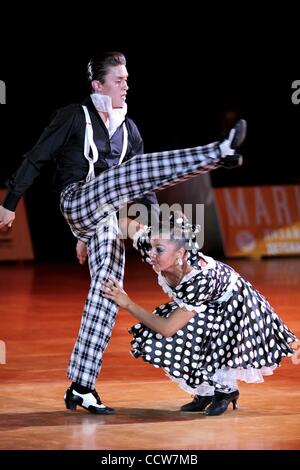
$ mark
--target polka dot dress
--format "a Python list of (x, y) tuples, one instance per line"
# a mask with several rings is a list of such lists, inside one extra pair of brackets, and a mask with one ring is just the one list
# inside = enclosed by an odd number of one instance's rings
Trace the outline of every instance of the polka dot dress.
[[(166, 318), (178, 307), (185, 308), (190, 311), (196, 311), (196, 315), (181, 329), (171, 337), (164, 337), (142, 324), (136, 324), (129, 331), (132, 335), (132, 355), (143, 359), (156, 367), (162, 367), (169, 377), (177, 382), (188, 391), (195, 391), (202, 385), (211, 385), (226, 392), (230, 378), (253, 382), (262, 381), (261, 376), (271, 374), (273, 369), (279, 366), (281, 359), (294, 353), (289, 344), (297, 339), (274, 311), (267, 300), (248, 282), (227, 265), (205, 256), (198, 251), (190, 254), (190, 262), (195, 268), (184, 277), (179, 285), (174, 288), (169, 286), (162, 275), (158, 274), (158, 282), (166, 293), (172, 297), (172, 301), (156, 308), (153, 313)], [(149, 230), (136, 233), (135, 246), (141, 253), (144, 260), (148, 262), (149, 242)], [(208, 263), (204, 269), (200, 267), (200, 257)]]

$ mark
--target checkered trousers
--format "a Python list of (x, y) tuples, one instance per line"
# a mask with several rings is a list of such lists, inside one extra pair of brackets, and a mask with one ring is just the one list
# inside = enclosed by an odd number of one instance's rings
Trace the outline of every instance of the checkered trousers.
[(103, 220), (88, 242), (88, 256), (91, 279), (90, 289), (85, 304), (78, 337), (71, 356), (68, 371), (68, 377), (73, 381), (93, 389), (102, 364), (102, 357), (111, 336), (112, 329), (114, 325), (118, 306), (113, 302), (104, 298), (101, 294), (102, 289), (101, 280), (107, 279), (109, 274), (113, 274), (121, 283), (123, 281), (125, 257), (124, 243), (119, 235), (118, 228), (118, 223), (115, 213)]
[(208, 145), (195, 148), (138, 155), (123, 164), (108, 169), (91, 181), (74, 183), (63, 190), (61, 196), (61, 209), (75, 236), (80, 239), (87, 241), (92, 236), (96, 226), (103, 217), (118, 210), (127, 203), (139, 198), (148, 192), (160, 190), (197, 175), (211, 170), (218, 167), (218, 163), (221, 157), (219, 143), (213, 143)]
[(93, 388), (102, 363), (102, 356), (110, 338), (117, 310), (117, 306), (112, 302), (102, 297), (100, 279), (107, 279), (109, 274), (113, 274), (119, 281), (123, 281), (124, 263), (124, 247), (118, 233), (118, 227), (115, 213), (125, 204), (139, 198), (149, 191), (162, 189), (189, 178), (216, 168), (221, 157), (221, 153), (218, 143), (214, 143), (205, 146), (182, 150), (168, 151), (139, 155), (134, 157), (124, 164), (109, 169), (90, 181), (74, 183), (66, 187), (61, 194), (61, 210), (75, 236), (88, 244), (89, 261), (91, 276), (91, 285), (84, 309), (78, 338), (71, 356), (68, 372), (68, 376), (71, 380), (86, 386)]

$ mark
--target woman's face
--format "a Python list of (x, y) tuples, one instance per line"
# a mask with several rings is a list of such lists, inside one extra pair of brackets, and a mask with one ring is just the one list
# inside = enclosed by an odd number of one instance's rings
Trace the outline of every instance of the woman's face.
[(178, 258), (183, 258), (184, 249), (182, 248), (178, 249), (175, 243), (169, 240), (165, 240), (160, 238), (161, 239), (151, 239), (150, 243), (152, 247), (150, 251), (150, 257), (153, 268), (156, 272), (165, 271), (172, 271), (178, 269)]

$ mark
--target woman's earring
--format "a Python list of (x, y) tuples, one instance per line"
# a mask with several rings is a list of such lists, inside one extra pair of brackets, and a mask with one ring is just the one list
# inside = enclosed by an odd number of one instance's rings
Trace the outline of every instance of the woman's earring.
[(180, 258), (178, 258), (177, 261), (178, 265), (181, 266), (183, 265), (183, 260)]

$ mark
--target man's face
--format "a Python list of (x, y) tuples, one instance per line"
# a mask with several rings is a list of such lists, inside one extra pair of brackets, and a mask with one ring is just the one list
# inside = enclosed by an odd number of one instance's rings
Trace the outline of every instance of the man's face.
[(110, 96), (112, 100), (112, 108), (120, 108), (124, 107), (125, 102), (128, 88), (127, 81), (128, 77), (128, 73), (125, 65), (118, 65), (109, 67), (108, 72), (105, 78), (105, 82), (103, 84), (99, 83), (99, 91), (101, 94)]

